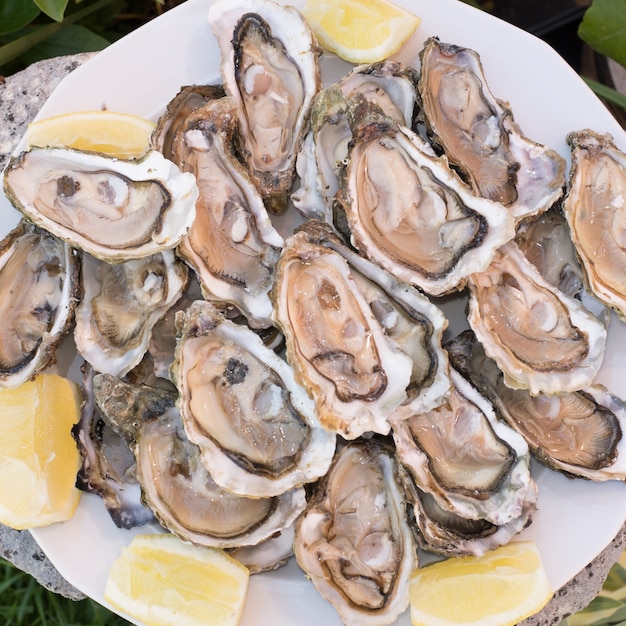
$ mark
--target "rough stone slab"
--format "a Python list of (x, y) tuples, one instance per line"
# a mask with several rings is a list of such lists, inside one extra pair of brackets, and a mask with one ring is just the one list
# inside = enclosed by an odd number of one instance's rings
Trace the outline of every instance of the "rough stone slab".
[[(0, 86), (0, 170), (4, 167), (9, 156), (25, 131), (28, 123), (37, 113), (49, 95), (63, 77), (90, 58), (94, 52), (80, 55), (61, 57), (36, 63), (25, 70), (5, 79)], [(554, 626), (564, 618), (583, 608), (598, 594), (612, 566), (619, 558), (626, 542), (626, 525), (598, 557), (558, 591), (546, 607), (536, 615), (522, 622), (520, 626)], [(76, 600), (84, 598), (83, 594), (64, 580), (46, 557), (28, 531), (15, 531), (0, 524), (0, 555), (36, 578), (41, 585), (66, 597)]]

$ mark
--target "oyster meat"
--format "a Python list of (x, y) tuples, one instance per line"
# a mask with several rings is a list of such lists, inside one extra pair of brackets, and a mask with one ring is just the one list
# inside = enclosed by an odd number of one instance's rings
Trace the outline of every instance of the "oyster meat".
[(348, 262), (334, 250), (310, 240), (307, 231), (300, 231), (287, 239), (279, 261), (272, 294), (275, 320), (285, 337), (287, 358), (293, 367), (297, 379), (314, 399), (320, 422), (325, 428), (338, 433), (349, 440), (368, 432), (389, 433), (388, 418), (406, 398), (413, 365), (410, 358), (385, 333), (352, 275)]
[(624, 226), (626, 219), (626, 154), (617, 147), (611, 136), (585, 130), (569, 134), (568, 141), (571, 147), (572, 163), (567, 194), (563, 202), (563, 209), (568, 222), (572, 239), (579, 255), (588, 287), (606, 305), (613, 308), (622, 319), (626, 319), (626, 239), (624, 235)]
[(514, 242), (510, 242), (500, 248), (488, 269), (484, 272), (473, 274), (468, 282), (470, 294), (468, 306), (468, 322), (490, 357), (494, 359), (504, 373), (506, 385), (516, 388), (528, 388), (533, 395), (540, 392), (551, 394), (578, 390), (591, 384), (601, 365), (603, 359), (607, 333), (605, 326), (576, 299), (566, 295), (548, 283), (522, 253)]
[(296, 383), (290, 365), (263, 344), (254, 331), (226, 320), (209, 302), (197, 301), (186, 311), (177, 315), (178, 338), (175, 361), (170, 371), (179, 391), (178, 405), (189, 439), (201, 448), (202, 459), (216, 484), (237, 494), (256, 497), (270, 497), (315, 480), (326, 473), (335, 449), (336, 437), (319, 426), (312, 402), (302, 387)]
[(294, 553), (298, 563), (310, 578), (320, 594), (334, 606), (345, 625), (379, 625), (393, 623), (408, 606), (408, 589), (410, 573), (417, 567), (417, 552), (412, 530), (407, 521), (405, 496), (397, 478), (397, 469), (392, 449), (374, 438), (351, 442), (340, 448), (328, 474), (316, 484), (303, 515), (297, 520), (294, 542)]
[(97, 371), (122, 377), (140, 362), (147, 350), (154, 325), (181, 296), (187, 282), (187, 267), (179, 261), (170, 249), (144, 258), (131, 260), (116, 264), (110, 264), (84, 253), (82, 260), (82, 274), (83, 296), (76, 310), (74, 336), (77, 350)]
[(306, 130), (312, 100), (320, 87), (320, 72), (318, 62), (321, 51), (313, 33), (300, 13), (293, 7), (280, 5), (267, 0), (218, 0), (209, 8), (209, 21), (221, 50), (221, 73), (226, 92), (235, 99), (238, 108), (243, 156), (255, 183), (266, 201), (269, 210), (279, 213), (285, 210), (288, 196), (295, 174), (295, 160)]
[(408, 128), (397, 125), (361, 98), (355, 98), (350, 117), (353, 134), (348, 164), (342, 172), (341, 188), (336, 197), (346, 215), (352, 243), (362, 254), (383, 267), (397, 278), (419, 287), (428, 294), (438, 296), (461, 289), (467, 276), (471, 273), (486, 268), (498, 247), (514, 237), (514, 220), (501, 204), (475, 196), (449, 167), (445, 157), (436, 157), (428, 144)]
[(557, 152), (526, 137), (514, 120), (510, 107), (492, 94), (488, 85), (479, 55), (473, 50), (459, 46), (440, 42), (437, 38), (429, 38), (420, 55), (421, 66), (419, 86), (424, 121), (434, 141), (443, 148), (450, 162), (461, 170), (477, 194), (501, 203), (508, 207), (518, 221), (546, 210), (561, 197), (565, 183), (565, 161)]
[(65, 241), (103, 260), (114, 262), (143, 257), (176, 246), (193, 222), (198, 191), (194, 175), (180, 171), (172, 162), (165, 159), (159, 152), (152, 150), (140, 159), (127, 161), (96, 153), (62, 148), (33, 148), (9, 160), (4, 176), (4, 190), (7, 197), (28, 219)]
[(0, 243), (0, 308), (2, 319), (0, 330), (0, 387), (17, 387), (56, 362), (56, 348), (62, 337), (69, 329), (73, 319), (73, 313), (79, 290), (79, 270), (78, 259), (69, 246), (49, 233), (39, 229), (22, 220)]

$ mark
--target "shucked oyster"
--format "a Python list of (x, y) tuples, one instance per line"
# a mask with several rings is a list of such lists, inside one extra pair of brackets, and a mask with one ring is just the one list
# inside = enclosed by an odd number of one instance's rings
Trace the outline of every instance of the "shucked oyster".
[(524, 256), (514, 242), (509, 242), (499, 250), (489, 268), (484, 272), (473, 274), (468, 282), (470, 293), (468, 308), (468, 322), (489, 356), (495, 360), (504, 373), (506, 385), (516, 388), (528, 388), (533, 395), (542, 392), (550, 394), (578, 390), (591, 384), (602, 363), (607, 332), (605, 326), (577, 300), (564, 294), (547, 282)]
[(317, 483), (304, 513), (296, 523), (294, 551), (298, 563), (311, 579), (320, 594), (332, 604), (346, 625), (380, 625), (393, 623), (408, 605), (408, 587), (410, 574), (417, 565), (417, 555), (412, 530), (407, 521), (405, 496), (397, 480), (397, 470), (392, 450), (374, 438), (350, 443), (340, 448), (328, 474)]
[(226, 92), (236, 100), (238, 108), (244, 159), (257, 186), (266, 200), (268, 208), (275, 212), (282, 212), (286, 207), (287, 198), (295, 173), (295, 159), (305, 131), (312, 99), (321, 86), (318, 59), (321, 52), (314, 35), (300, 13), (294, 7), (278, 5), (267, 0), (218, 0), (209, 8), (209, 21), (221, 49), (221, 72)]
[(513, 119), (513, 115), (508, 105), (495, 98), (489, 89), (479, 56), (474, 50), (440, 42), (437, 38), (429, 38), (420, 54), (421, 68), (419, 86), (424, 120), (435, 142), (442, 146), (450, 162), (462, 171), (477, 194), (506, 205), (517, 221), (548, 209), (562, 195), (565, 182), (565, 161), (557, 152), (527, 138)]
[(250, 326), (264, 328), (271, 325), (271, 304), (268, 293), (271, 287), (275, 264), (284, 240), (272, 225), (260, 195), (234, 154), (233, 139), (238, 124), (234, 99), (225, 97), (210, 101), (191, 115), (180, 128), (173, 144), (174, 158), (183, 171), (193, 172), (197, 179), (200, 193), (196, 206), (196, 217), (189, 231), (179, 244), (177, 252), (195, 271), (206, 299), (232, 303), (245, 315)]
[(563, 207), (569, 226), (572, 239), (579, 255), (589, 289), (605, 304), (615, 309), (621, 318), (626, 319), (626, 242), (624, 226), (626, 222), (626, 154), (617, 148), (610, 135), (601, 135), (588, 130), (569, 134), (568, 141), (571, 147), (572, 164), (567, 195), (563, 203)]
[(532, 396), (525, 389), (512, 389), (504, 384), (503, 375), (493, 360), (489, 359), (471, 331), (467, 330), (446, 344), (451, 360), (455, 367), (490, 399), (498, 415), (525, 438), (533, 454), (545, 465), (572, 476), (578, 476), (598, 481), (615, 479), (623, 481), (626, 477), (626, 441), (624, 431), (626, 424), (626, 404), (601, 385), (595, 384), (577, 391), (552, 395), (540, 394)]
[(374, 109), (364, 99), (357, 99), (350, 116), (354, 138), (351, 145), (348, 164), (342, 174), (342, 185), (337, 197), (346, 214), (352, 242), (362, 254), (379, 264), (396, 277), (436, 296), (461, 289), (468, 274), (484, 269), (489, 263), (496, 249), (514, 236), (514, 220), (502, 205), (474, 195), (449, 167), (445, 157), (437, 158), (428, 144), (408, 128), (397, 125)]
[(323, 245), (310, 241), (307, 232), (301, 231), (288, 238), (278, 263), (272, 295), (275, 306), (275, 321), (285, 336), (287, 357), (297, 378), (315, 400), (317, 412), (322, 426), (352, 440), (370, 431), (386, 434), (390, 431), (388, 418), (405, 399), (412, 371), (412, 360), (386, 334), (352, 275), (347, 261), (337, 252)]
[(202, 460), (216, 483), (228, 490), (245, 496), (270, 497), (315, 480), (326, 473), (335, 449), (335, 435), (321, 428), (315, 415), (314, 406), (303, 388), (296, 383), (290, 366), (263, 343), (253, 331), (224, 319), (209, 302), (197, 301), (185, 312), (177, 314), (178, 337), (175, 361), (171, 369), (172, 377), (179, 390), (178, 404), (188, 437), (201, 448)]
[(143, 257), (162, 250), (174, 248), (193, 222), (198, 191), (193, 175), (180, 172), (174, 164), (155, 151), (150, 151), (141, 159), (126, 161), (95, 153), (61, 148), (32, 148), (9, 161), (4, 178), (4, 188), (7, 198), (30, 220), (72, 245), (80, 248), (96, 257), (112, 262)]
[(82, 273), (83, 297), (76, 310), (76, 321), (74, 336), (77, 350), (97, 371), (122, 377), (140, 362), (148, 347), (153, 327), (181, 295), (187, 282), (187, 268), (175, 256), (171, 249), (144, 258), (131, 260), (116, 264), (110, 264), (85, 254), (82, 260)]
[(70, 326), (79, 289), (78, 272), (78, 260), (68, 245), (52, 235), (32, 226), (23, 220), (0, 243), (0, 314), (2, 321), (0, 328), (0, 387), (17, 387), (56, 361), (55, 353), (57, 345)]

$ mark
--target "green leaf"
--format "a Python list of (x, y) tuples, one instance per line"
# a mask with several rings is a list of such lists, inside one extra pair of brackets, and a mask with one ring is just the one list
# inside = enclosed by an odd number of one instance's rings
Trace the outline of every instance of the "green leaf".
[(71, 54), (100, 50), (108, 46), (110, 42), (103, 37), (94, 33), (88, 29), (80, 25), (70, 25), (53, 34), (42, 42), (34, 46), (20, 56), (27, 63), (31, 63), (42, 59)]
[(12, 32), (21, 29), (35, 19), (40, 14), (40, 9), (30, 0), (3, 0), (0, 3), (0, 34)]
[(57, 22), (61, 22), (63, 19), (68, 0), (33, 0), (36, 4), (44, 13)]
[(578, 30), (578, 36), (596, 51), (615, 60), (626, 68), (626, 0), (593, 0), (592, 5), (586, 11)]

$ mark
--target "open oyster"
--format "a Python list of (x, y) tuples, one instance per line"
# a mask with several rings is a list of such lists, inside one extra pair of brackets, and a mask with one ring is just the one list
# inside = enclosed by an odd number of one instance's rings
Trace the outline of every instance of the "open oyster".
[(272, 306), (268, 295), (272, 282), (274, 269), (283, 241), (271, 222), (260, 195), (234, 154), (233, 139), (238, 124), (234, 99), (227, 97), (212, 100), (192, 114), (178, 131), (173, 147), (176, 163), (185, 171), (193, 172), (196, 177), (200, 193), (196, 206), (196, 218), (189, 231), (179, 244), (177, 252), (195, 271), (206, 299), (232, 303), (245, 315), (250, 325), (259, 328), (270, 326)]
[(0, 313), (2, 320), (0, 331), (0, 387), (17, 387), (56, 361), (56, 348), (63, 335), (69, 330), (79, 289), (78, 272), (78, 260), (68, 245), (50, 234), (33, 226), (22, 220), (0, 243)]
[(397, 478), (397, 469), (392, 449), (374, 438), (349, 443), (339, 449), (329, 473), (316, 484), (305, 511), (296, 523), (294, 553), (298, 563), (310, 578), (320, 594), (334, 606), (345, 625), (379, 625), (393, 623), (408, 605), (408, 589), (410, 573), (417, 567), (417, 554), (412, 530), (407, 521), (405, 497)]
[(569, 134), (568, 141), (571, 147), (572, 164), (567, 195), (562, 205), (569, 225), (571, 236), (583, 266), (585, 279), (591, 291), (604, 303), (615, 310), (621, 318), (626, 319), (626, 240), (624, 236), (626, 185), (626, 154), (617, 148), (611, 136), (598, 134), (589, 129)]
[(209, 302), (197, 301), (186, 311), (177, 315), (178, 338), (175, 361), (170, 371), (179, 391), (178, 404), (188, 437), (201, 448), (202, 460), (216, 483), (232, 492), (247, 496), (270, 497), (315, 480), (326, 473), (335, 449), (335, 436), (322, 428), (316, 418), (313, 404), (302, 387), (295, 382), (290, 366), (263, 343), (252, 330), (224, 319)]
[(153, 149), (140, 159), (127, 161), (96, 153), (62, 148), (34, 148), (11, 159), (5, 171), (4, 188), (7, 198), (30, 220), (70, 244), (106, 261), (113, 262), (137, 258), (175, 247), (193, 222), (198, 191), (193, 175), (180, 172), (175, 165)]
[(279, 5), (268, 0), (218, 0), (209, 8), (209, 21), (221, 50), (221, 72), (226, 92), (235, 99), (238, 109), (244, 159), (257, 186), (266, 200), (268, 208), (274, 212), (282, 212), (286, 207), (286, 203), (295, 173), (295, 159), (306, 130), (311, 102), (320, 87), (320, 76), (318, 58), (321, 52), (314, 35), (301, 14), (293, 7)]
[(390, 431), (388, 418), (406, 398), (413, 365), (411, 360), (385, 332), (351, 273), (350, 266), (343, 256), (330, 248), (310, 240), (307, 231), (300, 231), (287, 239), (279, 260), (272, 294), (276, 323), (285, 335), (287, 357), (294, 370), (296, 377), (314, 399), (320, 424), (350, 440), (371, 431), (386, 434)]
[(187, 282), (187, 269), (175, 256), (173, 251), (167, 250), (144, 258), (111, 264), (86, 254), (82, 257), (82, 274), (83, 296), (76, 310), (74, 336), (77, 350), (97, 371), (122, 377), (140, 362), (147, 350), (154, 325), (180, 297)]
[(352, 243), (363, 254), (401, 280), (417, 286), (429, 294), (438, 296), (461, 289), (468, 274), (484, 269), (489, 263), (496, 249), (514, 236), (514, 220), (502, 205), (474, 195), (449, 167), (445, 157), (436, 157), (428, 144), (408, 128), (397, 125), (361, 98), (355, 98), (350, 117), (354, 137), (337, 198), (346, 214)]
[(488, 354), (504, 372), (506, 385), (516, 388), (528, 388), (533, 395), (541, 392), (550, 394), (578, 390), (591, 384), (602, 363), (607, 333), (605, 326), (576, 299), (566, 295), (548, 283), (522, 253), (513, 241), (500, 248), (488, 269), (484, 272), (473, 274), (468, 282), (470, 293), (468, 308), (468, 322)]
[(446, 345), (451, 361), (455, 367), (490, 399), (498, 415), (524, 437), (535, 457), (545, 465), (574, 477), (578, 476), (598, 481), (626, 478), (626, 440), (623, 435), (626, 424), (626, 403), (609, 392), (602, 385), (594, 384), (577, 391), (552, 395), (541, 394), (533, 396), (523, 389), (512, 389), (504, 384), (504, 376), (493, 360), (488, 358), (471, 330), (462, 333)]
[(443, 148), (450, 162), (462, 171), (477, 194), (506, 205), (518, 221), (546, 210), (561, 197), (565, 183), (565, 160), (553, 150), (527, 138), (513, 119), (513, 114), (507, 104), (494, 97), (489, 88), (479, 56), (475, 51), (455, 45), (443, 43), (436, 38), (429, 38), (420, 54), (421, 66), (419, 86), (424, 120), (433, 140)]

